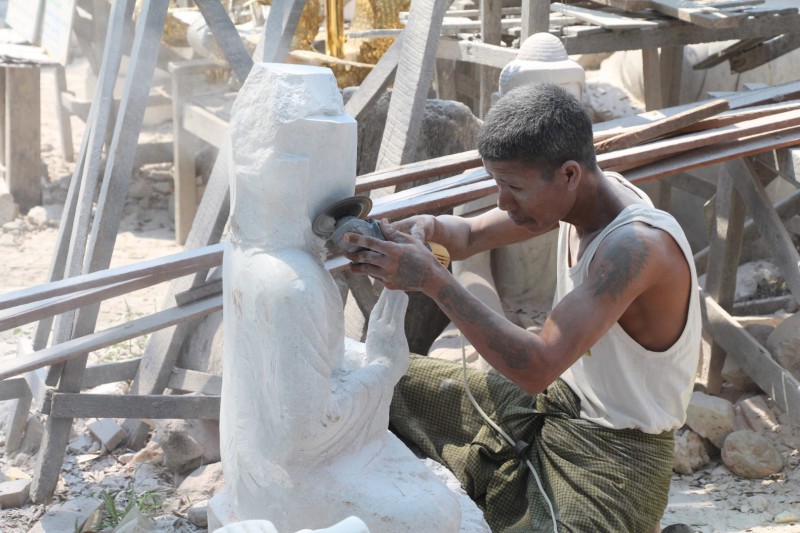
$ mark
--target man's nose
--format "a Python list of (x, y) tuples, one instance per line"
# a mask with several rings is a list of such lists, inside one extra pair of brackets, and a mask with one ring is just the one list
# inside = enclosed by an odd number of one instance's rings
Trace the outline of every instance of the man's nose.
[(506, 191), (502, 188), (500, 188), (498, 194), (497, 202), (497, 206), (500, 210), (505, 211), (511, 211), (514, 205), (514, 203), (510, 193)]

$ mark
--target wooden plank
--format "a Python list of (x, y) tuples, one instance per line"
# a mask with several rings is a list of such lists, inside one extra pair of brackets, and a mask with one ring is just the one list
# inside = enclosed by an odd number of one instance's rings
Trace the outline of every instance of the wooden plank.
[[(743, 204), (733, 185), (736, 175), (741, 172), (741, 165), (735, 160), (720, 166), (717, 181), (717, 190), (714, 206), (714, 223), (709, 238), (710, 244), (709, 265), (706, 275), (705, 289), (724, 310), (732, 309), (736, 285), (736, 275), (742, 248), (745, 213)], [(706, 391), (710, 394), (719, 394), (722, 386), (722, 370), (726, 356), (724, 349), (717, 343), (712, 343), (706, 379)]]
[(45, 0), (9, 0), (6, 8), (5, 19), (4, 18), (5, 25), (13, 29), (16, 34), (29, 43), (38, 45), (41, 41), (42, 24)]
[(716, 128), (744, 121), (767, 116), (783, 112), (800, 109), (800, 100), (786, 102), (781, 104), (770, 104), (737, 110), (733, 110), (722, 113), (714, 117), (710, 117), (699, 121), (694, 124), (687, 125), (675, 131), (675, 133), (688, 133)]
[(40, 146), (41, 132), (40, 107), (40, 71), (38, 66), (22, 65), (5, 65), (6, 76), (5, 105), (5, 175), (9, 191), (23, 214), (33, 207), (41, 204), (42, 191), (40, 182), (41, 174)]
[(639, 183), (733, 159), (744, 157), (788, 146), (800, 145), (800, 128), (795, 127), (753, 136), (747, 139), (717, 144), (697, 149), (651, 163), (645, 164), (625, 172), (626, 178), (635, 183)]
[(568, 5), (558, 2), (553, 2), (549, 5), (551, 11), (574, 17), (587, 22), (612, 30), (625, 30), (658, 27), (661, 23), (654, 21), (641, 20), (612, 13), (584, 8)]
[(740, 21), (741, 15), (733, 13), (723, 12), (718, 9), (701, 3), (697, 3), (686, 0), (651, 0), (654, 9), (658, 11), (683, 21), (692, 23), (705, 28), (717, 29), (718, 28), (730, 28), (737, 27)]
[(746, 51), (742, 51), (731, 57), (729, 61), (732, 73), (740, 73), (748, 71), (765, 64), (800, 47), (800, 34), (785, 34), (766, 41)]
[(726, 61), (732, 56), (742, 51), (750, 49), (763, 42), (766, 38), (758, 37), (757, 38), (745, 39), (731, 45), (722, 50), (712, 53), (708, 56), (692, 66), (694, 70), (703, 70), (711, 68)]
[(623, 11), (634, 12), (652, 8), (651, 0), (590, 0), (596, 4), (600, 4)]
[(694, 176), (689, 173), (681, 173), (664, 178), (671, 185), (705, 200), (712, 198), (717, 190), (714, 184)]
[(561, 39), (569, 55), (577, 54), (594, 53), (601, 51), (608, 52), (624, 50), (636, 50), (641, 48), (693, 44), (715, 41), (738, 40), (757, 37), (767, 37), (787, 33), (795, 33), (800, 22), (800, 15), (795, 13), (774, 17), (751, 17), (742, 19), (738, 27), (710, 29), (690, 24), (675, 23), (656, 28), (645, 29), (634, 32), (627, 32), (622, 39), (618, 32), (604, 30), (590, 34), (575, 34), (565, 31)]
[(290, 45), (306, 3), (306, 0), (277, 0), (272, 3), (268, 18), (264, 26), (264, 34), (256, 49), (254, 56), (265, 62), (283, 62), (288, 54)]
[(800, 111), (789, 111), (768, 117), (754, 119), (724, 127), (686, 135), (676, 138), (653, 142), (642, 146), (625, 149), (598, 156), (598, 161), (603, 168), (613, 168), (618, 171), (632, 169), (644, 163), (678, 153), (714, 144), (722, 143), (740, 138), (776, 130), (775, 123), (780, 124), (782, 128), (786, 128), (800, 125)]
[(206, 395), (213, 396), (217, 396), (221, 395), (222, 385), (222, 376), (185, 369), (175, 368), (172, 372), (167, 388), (184, 392), (197, 392)]
[(442, 37), (437, 48), (437, 57), (443, 59), (457, 61), (463, 61), (480, 65), (493, 66), (499, 68), (505, 67), (508, 63), (516, 58), (518, 50), (514, 49), (487, 44), (476, 41), (470, 41), (458, 40), (447, 37)]
[(26, 393), (30, 393), (30, 390), (24, 377), (18, 377), (2, 380), (0, 380), (0, 401), (5, 401), (17, 399), (23, 397)]
[(104, 363), (88, 366), (85, 371), (83, 382), (83, 388), (88, 389), (105, 384), (131, 380), (135, 375), (137, 369), (140, 362), (140, 358), (136, 358), (128, 360)]
[[(128, 73), (125, 82), (97, 207), (95, 211), (89, 245), (83, 267), (84, 273), (108, 268), (114, 245), (131, 176), (133, 161), (159, 49), (169, 0), (149, 0), (144, 2), (136, 30)], [(51, 417), (47, 419), (30, 497), (33, 502), (42, 503), (50, 499), (54, 493), (69, 435), (71, 419)], [(66, 362), (58, 384), (58, 392), (79, 392), (87, 357), (86, 352)], [(79, 311), (75, 316), (74, 336), (83, 336), (93, 331), (100, 305), (95, 304)], [(120, 38), (109, 32), (109, 39)], [(69, 327), (65, 323), (63, 331)]]
[(219, 419), (220, 396), (178, 396), (152, 395), (148, 396), (74, 393), (54, 393), (52, 399), (49, 417), (69, 419), (80, 417), (113, 418), (168, 419), (206, 419), (215, 420)]
[(741, 196), (761, 236), (763, 241), (771, 252), (772, 259), (780, 269), (789, 288), (796, 300), (800, 301), (800, 257), (794, 245), (779, 216), (773, 208), (751, 162), (744, 159), (740, 171), (733, 176), (733, 183)]
[(102, 287), (121, 282), (154, 275), (168, 279), (171, 271), (193, 271), (212, 268), (221, 264), (223, 252), (222, 244), (217, 244), (204, 251), (190, 250), (141, 262), (91, 273), (19, 290), (0, 296), (0, 309), (7, 309), (12, 307), (40, 301), (49, 298), (66, 295), (93, 288)]
[(630, 130), (601, 142), (595, 145), (596, 152), (599, 154), (621, 149), (632, 147), (663, 136), (704, 119), (718, 114), (725, 111), (730, 107), (725, 99), (716, 99), (689, 109), (685, 111)]
[(51, 57), (55, 58), (61, 65), (68, 65), (70, 57), (70, 42), (77, 0), (50, 0), (45, 2), (45, 6), (43, 18), (41, 44), (47, 51)]
[(793, 418), (795, 422), (800, 423), (800, 382), (792, 376), (773, 359), (767, 349), (760, 344), (737, 322), (706, 293), (701, 292), (700, 302), (704, 329), (710, 332), (714, 338), (736, 361), (759, 387), (774, 399), (781, 409)]
[(213, 36), (240, 83), (244, 82), (252, 67), (253, 61), (245, 47), (232, 21), (219, 0), (194, 0), (203, 16)]
[(400, 60), (399, 61), (385, 127), (375, 168), (379, 169), (412, 161), (417, 147), (425, 103), (432, 79), (440, 30), (447, 3), (434, 0), (417, 0), (411, 7)]
[[(222, 305), (221, 296), (216, 296), (184, 306), (167, 309), (110, 328), (73, 339), (64, 343), (40, 350), (31, 354), (22, 361), (0, 363), (0, 379), (16, 376), (46, 366), (83, 357), (86, 353), (153, 332), (182, 322), (201, 317), (220, 309)], [(81, 382), (77, 387), (78, 392), (82, 386)]]
[(403, 34), (401, 33), (381, 57), (377, 63), (345, 105), (345, 111), (357, 121), (363, 120), (364, 114), (380, 97), (394, 78), (399, 60), (402, 52)]
[(550, 10), (547, 2), (534, 2), (522, 2), (521, 11), (522, 26), (520, 36), (520, 42), (522, 43), (530, 36), (536, 33), (545, 32), (549, 32), (550, 26)]

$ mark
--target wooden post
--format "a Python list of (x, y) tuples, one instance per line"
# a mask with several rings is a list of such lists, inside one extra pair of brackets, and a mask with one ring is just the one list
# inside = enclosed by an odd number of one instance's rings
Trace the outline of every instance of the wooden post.
[(662, 108), (662, 92), (661, 73), (659, 57), (659, 50), (656, 48), (644, 48), (641, 50), (642, 60), (642, 68), (643, 86), (646, 110), (649, 111)]
[(74, 162), (74, 152), (72, 134), (72, 130), (70, 122), (70, 111), (63, 105), (62, 96), (67, 91), (64, 65), (56, 64), (53, 69), (55, 80), (56, 112), (58, 123), (62, 154), (67, 162)]
[(26, 213), (31, 208), (40, 204), (42, 191), (40, 180), (42, 175), (40, 153), (41, 139), (40, 120), (40, 65), (5, 65), (6, 75), (5, 129), (6, 179), (9, 190), (22, 213)]
[[(97, 205), (87, 257), (83, 268), (85, 273), (107, 268), (110, 261), (127, 192), (137, 144), (159, 48), (169, 0), (149, 0), (144, 3), (137, 28), (132, 55), (132, 60), (126, 80), (99, 200)], [(52, 497), (62, 465), (72, 419), (48, 417), (37, 462), (35, 475), (31, 488), (31, 501), (43, 503)], [(87, 354), (68, 361), (65, 365), (58, 386), (58, 392), (80, 392)], [(93, 305), (79, 311), (75, 319), (74, 336), (82, 336), (94, 330), (99, 306)], [(111, 39), (118, 37), (108, 33)]]
[[(736, 174), (742, 172), (741, 162), (733, 161), (721, 165), (717, 183), (717, 192), (715, 198), (714, 226), (710, 238), (710, 247), (705, 289), (718, 303), (723, 309), (728, 310), (732, 308), (735, 292), (737, 270), (742, 247), (745, 213), (744, 205), (733, 185)], [(721, 373), (726, 355), (725, 350), (716, 342), (712, 342), (706, 380), (706, 389), (709, 394), (718, 394), (721, 389), (722, 380)]]
[[(486, 44), (496, 45), (500, 44), (502, 34), (501, 23), (501, 16), (502, 2), (499, 0), (480, 0), (481, 28), (482, 41)], [(491, 106), (491, 99), (492, 93), (496, 91), (499, 82), (496, 68), (485, 66), (480, 66), (480, 93), (478, 113), (479, 118), (483, 119)]]
[(536, 33), (545, 32), (549, 32), (550, 0), (523, 0), (521, 13), (522, 25), (520, 40), (522, 44), (527, 38)]
[(256, 49), (255, 57), (260, 57), (263, 62), (283, 62), (288, 54), (290, 45), (307, 0), (275, 0), (272, 4), (265, 26), (264, 35)]
[(345, 111), (357, 121), (361, 120), (365, 112), (377, 101), (394, 78), (402, 50), (403, 34), (401, 33), (390, 46), (345, 105)]

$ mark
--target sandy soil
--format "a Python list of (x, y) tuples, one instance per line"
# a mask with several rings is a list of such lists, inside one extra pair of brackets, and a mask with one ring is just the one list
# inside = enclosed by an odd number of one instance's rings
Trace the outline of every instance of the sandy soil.
[[(742, 531), (761, 532), (800, 532), (800, 472), (797, 468), (799, 432), (783, 415), (779, 415), (784, 429), (771, 437), (784, 455), (787, 466), (783, 474), (767, 480), (746, 480), (734, 476), (718, 461), (690, 476), (674, 475), (668, 508), (662, 524), (684, 522), (705, 533)], [(0, 228), (0, 294), (45, 282), (57, 235), (58, 203), (63, 201), (73, 166), (65, 162), (61, 156), (52, 109), (46, 101), (43, 111), (43, 156), (47, 167), (50, 220), (42, 223), (20, 218)], [(153, 165), (135, 173), (133, 185), (139, 192), (129, 200), (114, 251), (112, 267), (175, 253), (182, 249), (173, 240), (173, 225), (167, 214), (170, 165)], [(115, 456), (96, 456), (88, 460), (85, 453), (68, 454), (57, 498), (70, 499), (92, 487), (123, 487), (137, 475), (122, 465)], [(101, 329), (159, 309), (166, 287), (161, 285), (106, 302), (102, 307), (98, 323)], [(28, 506), (22, 509), (0, 511), (0, 530), (21, 532), (45, 510), (40, 506)], [(162, 510), (168, 516), (159, 525), (167, 531), (194, 529), (184, 521), (186, 507), (171, 499)], [(32, 335), (32, 325), (0, 333), (0, 358), (14, 357), (19, 338)], [(139, 339), (92, 356), (96, 360), (132, 357), (141, 354), (145, 339)], [(32, 458), (6, 457), (0, 454), (0, 471), (15, 466), (28, 473), (32, 473)], [(156, 468), (147, 478), (168, 486), (170, 475)], [(79, 120), (73, 119), (76, 152), (84, 127)], [(151, 130), (150, 135), (166, 138), (170, 124), (163, 124)], [(72, 69), (68, 84), (71, 88), (81, 83), (79, 69)], [(50, 78), (43, 75), (43, 95), (49, 94)], [(776, 521), (794, 516), (797, 521), (781, 524)]]

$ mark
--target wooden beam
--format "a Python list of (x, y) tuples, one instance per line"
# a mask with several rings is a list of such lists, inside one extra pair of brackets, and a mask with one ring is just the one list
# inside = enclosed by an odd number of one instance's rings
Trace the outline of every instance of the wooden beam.
[(729, 59), (732, 74), (733, 73), (740, 73), (748, 71), (765, 64), (800, 47), (800, 34), (794, 33), (792, 34), (785, 34), (763, 42), (754, 47), (736, 54)]
[(292, 38), (293, 38), (307, 0), (275, 0), (272, 4), (267, 20), (264, 26), (264, 33), (255, 53), (255, 57), (260, 57), (263, 62), (283, 62), (288, 54)]
[(724, 349), (736, 361), (758, 386), (774, 399), (782, 411), (788, 414), (796, 423), (800, 423), (800, 382), (774, 360), (766, 348), (761, 345), (708, 294), (701, 291), (700, 300), (703, 326)]
[(90, 389), (103, 384), (132, 380), (139, 365), (141, 358), (136, 358), (128, 360), (104, 363), (88, 366), (85, 371), (83, 382), (83, 389)]
[(54, 393), (52, 399), (50, 410), (50, 417), (67, 419), (88, 417), (103, 418), (175, 419), (206, 419), (219, 420), (220, 396), (178, 396), (152, 395), (148, 396), (74, 393)]
[(0, 380), (0, 401), (5, 401), (17, 399), (23, 397), (26, 393), (30, 393), (30, 390), (24, 377), (17, 377), (8, 379)]
[[(40, 350), (31, 354), (22, 361), (0, 363), (0, 379), (16, 376), (26, 372), (58, 363), (73, 360), (87, 353), (116, 343), (134, 338), (183, 322), (206, 315), (222, 308), (221, 296), (215, 296), (181, 307), (171, 308), (100, 331), (76, 338), (61, 344)], [(76, 388), (80, 390), (82, 382)]]
[[(773, 131), (734, 141), (706, 146), (633, 168), (625, 172), (626, 178), (635, 183), (639, 183), (733, 159), (744, 157), (789, 146), (794, 146), (800, 144), (800, 128), (795, 127), (783, 130)], [(614, 169), (602, 166), (606, 171)]]
[(768, 16), (742, 18), (738, 27), (710, 29), (690, 24), (675, 23), (656, 28), (645, 29), (627, 34), (622, 39), (619, 32), (601, 31), (590, 34), (576, 34), (564, 33), (562, 40), (569, 55), (577, 54), (594, 53), (600, 51), (608, 52), (667, 46), (693, 44), (714, 41), (738, 40), (757, 37), (767, 37), (787, 33), (795, 33), (800, 22), (800, 15), (796, 11), (792, 14), (786, 14), (779, 17)]
[(800, 256), (782, 222), (769, 200), (752, 164), (749, 160), (743, 160), (739, 171), (733, 177), (733, 183), (741, 196), (760, 234), (763, 241), (771, 252), (772, 259), (779, 268), (796, 301), (800, 301)]
[(658, 48), (644, 48), (641, 50), (642, 62), (642, 73), (644, 89), (645, 109), (649, 111), (662, 108), (667, 106), (661, 105), (663, 101), (659, 52)]
[(147, 276), (156, 276), (168, 279), (180, 276), (170, 276), (170, 272), (195, 271), (212, 268), (221, 264), (223, 251), (222, 243), (205, 250), (190, 250), (167, 256), (129, 265), (108, 269), (19, 290), (0, 296), (0, 310), (8, 309), (12, 307), (32, 303), (89, 289), (106, 286)]
[(653, 122), (649, 124), (637, 127), (601, 142), (595, 145), (596, 152), (600, 154), (615, 150), (627, 148), (638, 145), (663, 136), (704, 119), (728, 110), (729, 104), (725, 99), (716, 99), (689, 109), (685, 111)]
[(174, 390), (184, 392), (197, 392), (206, 395), (213, 395), (217, 396), (221, 395), (222, 385), (222, 377), (217, 375), (185, 369), (174, 368), (167, 387)]
[(550, 10), (547, 2), (537, 1), (532, 1), (528, 2), (522, 2), (521, 8), (521, 14), (522, 24), (520, 38), (520, 43), (524, 43), (527, 38), (536, 33), (545, 32), (549, 32), (550, 26)]
[(363, 120), (364, 115), (381, 96), (394, 78), (397, 67), (402, 51), (403, 34), (401, 33), (381, 57), (375, 67), (365, 78), (345, 105), (345, 112), (351, 115), (357, 122)]
[[(94, 216), (89, 245), (85, 261), (75, 260), (73, 264), (83, 264), (83, 274), (108, 268), (119, 226), (131, 176), (133, 161), (159, 49), (169, 0), (146, 0), (143, 5), (138, 23), (128, 72), (112, 139), (103, 182)], [(51, 417), (47, 419), (30, 494), (31, 501), (43, 503), (52, 497), (62, 465), (72, 419)], [(66, 362), (57, 387), (59, 392), (79, 392), (87, 359), (85, 353)], [(82, 336), (94, 331), (99, 305), (95, 304), (78, 312), (75, 319), (74, 336)], [(119, 35), (109, 33), (109, 39), (119, 39)], [(65, 321), (63, 331), (67, 330), (69, 325)]]
[(416, 0), (411, 7), (408, 23), (405, 29), (405, 34), (401, 57), (399, 61), (385, 127), (377, 160), (376, 168), (380, 169), (413, 161), (416, 150), (428, 92), (430, 88), (435, 65), (436, 51), (447, 2), (434, 0)]
[(663, 24), (659, 22), (637, 19), (603, 11), (583, 8), (564, 4), (559, 2), (551, 2), (550, 7), (551, 11), (574, 17), (583, 21), (612, 30), (627, 30), (657, 27)]

